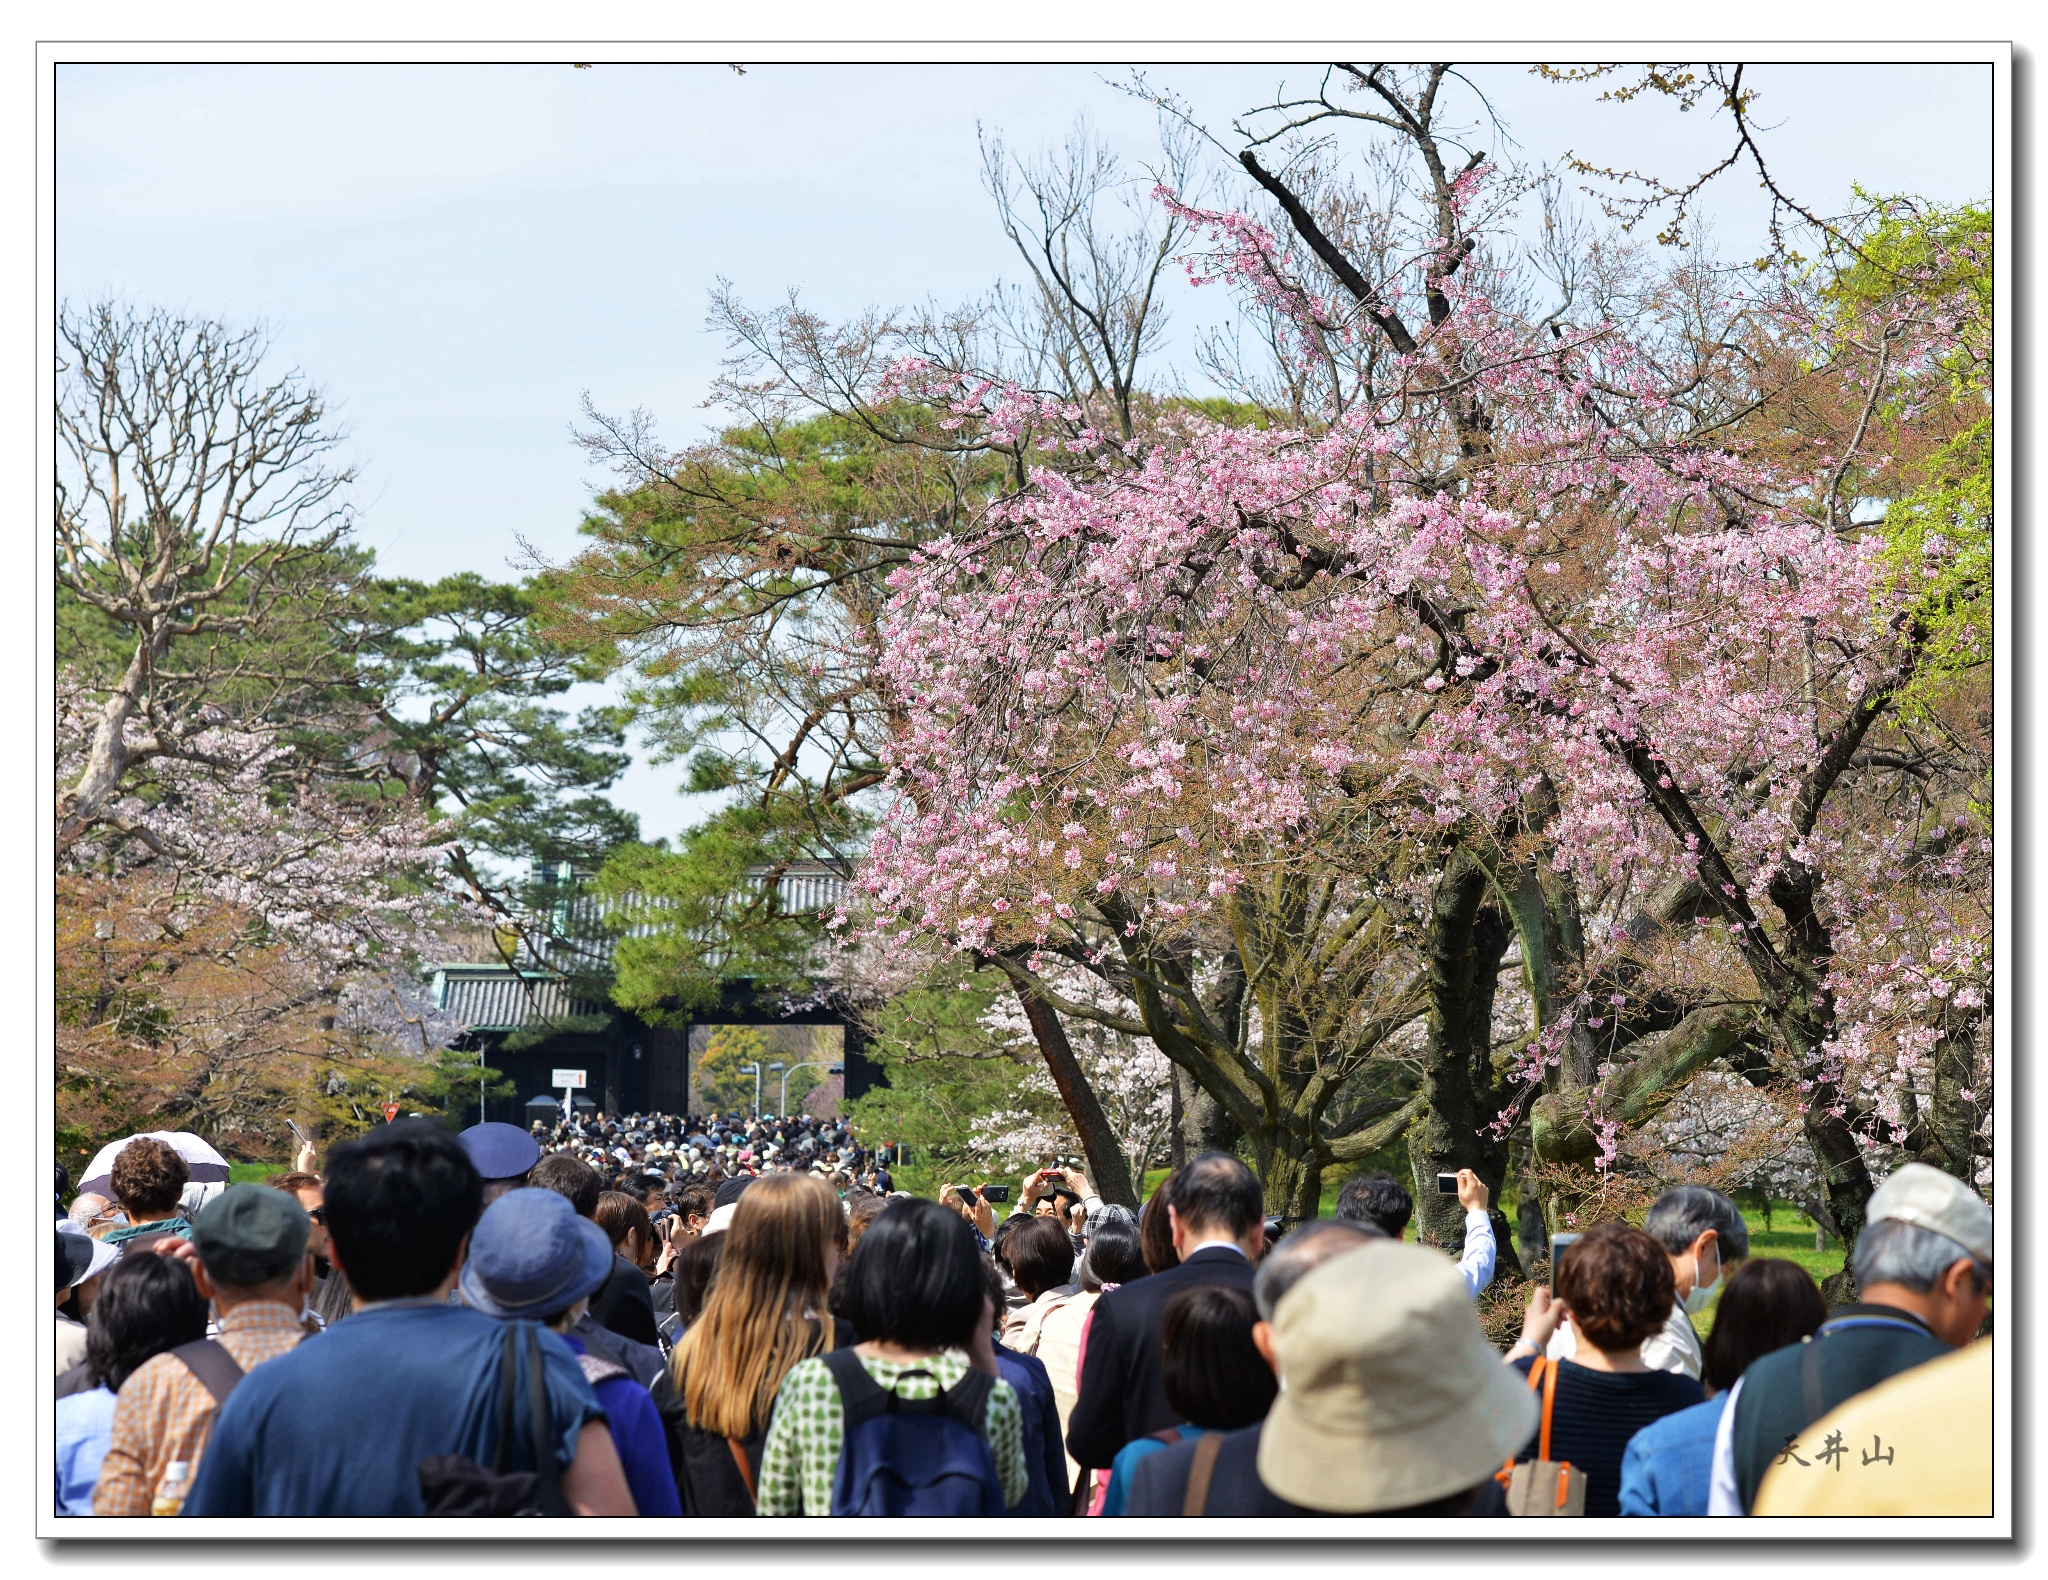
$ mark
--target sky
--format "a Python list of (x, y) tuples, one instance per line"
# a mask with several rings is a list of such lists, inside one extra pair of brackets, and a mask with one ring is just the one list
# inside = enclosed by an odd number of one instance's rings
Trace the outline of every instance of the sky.
[[(1155, 112), (1116, 87), (1127, 66), (593, 65), (346, 65), (60, 66), (56, 100), (56, 259), (59, 296), (78, 303), (107, 296), (270, 329), (275, 353), (325, 388), (349, 433), (361, 537), (388, 575), (517, 574), (525, 543), (551, 563), (576, 552), (581, 515), (605, 480), (571, 441), (584, 391), (602, 411), (651, 410), (671, 444), (696, 438), (717, 420), (703, 405), (724, 348), (704, 327), (706, 293), (721, 276), (762, 306), (793, 290), (828, 317), (920, 301), (961, 302), (1020, 272), (980, 182), (978, 125), (1025, 153), (1059, 142), (1083, 115), (1136, 172), (1157, 157)], [(1749, 68), (1774, 174), (1823, 213), (1846, 204), (1851, 183), (1949, 201), (1989, 197), (1992, 179), (1991, 69), (1980, 65), (1782, 65)], [(1727, 119), (1653, 100), (1601, 104), (1597, 88), (1546, 84), (1518, 65), (1468, 67), (1472, 89), (1484, 93), (1520, 161), (1541, 166), (1572, 150), (1596, 163), (1685, 179), (1726, 155)], [(1148, 79), (1176, 91), (1226, 143), (1232, 115), (1317, 82), (1319, 67), (1153, 65)], [(673, 769), (638, 762), (612, 792), (651, 836), (675, 834), (696, 814)], [(1704, 205), (1726, 252), (1754, 255), (1766, 212), (1753, 177), (1732, 173)], [(1169, 297), (1175, 346), (1226, 315), (1226, 303), (1176, 280)], [(1477, 146), (1500, 149), (1500, 130), (1483, 124)]]

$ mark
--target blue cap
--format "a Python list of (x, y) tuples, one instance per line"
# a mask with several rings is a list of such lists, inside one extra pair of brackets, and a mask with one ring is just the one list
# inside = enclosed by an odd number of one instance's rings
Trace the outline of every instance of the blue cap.
[(541, 1318), (563, 1310), (600, 1288), (612, 1272), (614, 1259), (610, 1238), (596, 1223), (579, 1217), (567, 1198), (550, 1189), (516, 1189), (499, 1198), (485, 1210), (474, 1229), (460, 1279), (462, 1298), (474, 1308), (499, 1318)]
[(459, 1133), (457, 1139), (480, 1176), (486, 1180), (514, 1178), (525, 1175), (541, 1158), (541, 1149), (533, 1136), (520, 1127), (500, 1122), (488, 1122), (472, 1126)]

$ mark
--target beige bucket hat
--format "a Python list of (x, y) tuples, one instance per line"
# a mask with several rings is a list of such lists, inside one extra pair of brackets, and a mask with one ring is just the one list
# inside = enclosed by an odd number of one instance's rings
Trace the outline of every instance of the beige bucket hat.
[(1282, 1385), (1261, 1437), (1257, 1471), (1269, 1489), (1289, 1501), (1324, 1512), (1364, 1514), (1427, 1502), (1479, 1484), (1525, 1444), (1537, 1425), (1538, 1403), (1524, 1381), (1485, 1340), (1462, 1277), (1443, 1253), (1416, 1245), (1381, 1240), (1338, 1255), (1307, 1275), (1280, 1301), (1272, 1326)]

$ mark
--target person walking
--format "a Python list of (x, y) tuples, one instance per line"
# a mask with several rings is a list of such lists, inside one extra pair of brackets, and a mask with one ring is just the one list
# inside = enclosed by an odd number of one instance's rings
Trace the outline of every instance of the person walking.
[(1093, 1306), (1077, 1399), (1068, 1428), (1067, 1448), (1080, 1466), (1107, 1469), (1126, 1442), (1175, 1425), (1179, 1416), (1165, 1396), (1161, 1370), (1161, 1332), (1165, 1303), (1181, 1288), (1217, 1283), (1250, 1290), (1264, 1242), (1263, 1200), (1257, 1179), (1242, 1162), (1223, 1153), (1209, 1153), (1192, 1160), (1176, 1175), (1166, 1207), (1177, 1265), (1101, 1297)]
[(311, 1222), (293, 1197), (264, 1185), (232, 1185), (200, 1211), (190, 1233), (197, 1258), (190, 1274), (202, 1298), (212, 1302), (218, 1335), (148, 1360), (122, 1387), (95, 1498), (97, 1516), (147, 1515), (174, 1465), (184, 1465), (187, 1480), (201, 1470), (217, 1414), (248, 1374), (290, 1352), (306, 1334), (302, 1315), (314, 1279), (306, 1245)]
[(1094, 1227), (1079, 1268), (1080, 1291), (1046, 1312), (1041, 1320), (1033, 1353), (1045, 1365), (1059, 1416), (1059, 1440), (1065, 1459), (1068, 1484), (1072, 1486), (1084, 1479), (1083, 1469), (1064, 1448), (1078, 1392), (1085, 1337), (1091, 1323), (1093, 1306), (1103, 1294), (1148, 1276), (1137, 1222), (1126, 1212), (1123, 1216), (1103, 1219)]
[[(97, 1296), (97, 1282), (121, 1255), (117, 1248), (95, 1239), (67, 1219), (56, 1221), (56, 1317), (55, 1371), (59, 1376), (84, 1362), (88, 1338), (87, 1321), (67, 1315), (62, 1308), (71, 1301), (75, 1291), (86, 1290)], [(89, 1318), (91, 1301), (86, 1301), (85, 1316)]]
[(1707, 1514), (1714, 1439), (1732, 1387), (1754, 1360), (1788, 1345), (1800, 1343), (1817, 1330), (1828, 1314), (1823, 1295), (1809, 1274), (1792, 1261), (1768, 1258), (1744, 1261), (1728, 1274), (1702, 1354), (1701, 1383), (1708, 1393), (1706, 1401), (1665, 1417), (1638, 1431), (1627, 1446), (1622, 1463), (1619, 1503), (1622, 1516), (1703, 1516)]
[(1283, 1383), (1265, 1420), (1254, 1426), (1175, 1445), (1141, 1460), (1133, 1472), (1124, 1512), (1140, 1516), (1305, 1516), (1318, 1514), (1461, 1518), (1498, 1513), (1502, 1505), (1494, 1472), (1536, 1423), (1538, 1407), (1484, 1338), (1464, 1278), (1437, 1251), (1389, 1240), (1375, 1225), (1342, 1220), (1303, 1226), (1285, 1238), (1262, 1266), (1255, 1293), (1262, 1316), (1253, 1340)]
[(593, 1355), (571, 1330), (593, 1292), (611, 1276), (613, 1246), (599, 1225), (578, 1217), (565, 1199), (552, 1192), (514, 1188), (486, 1207), (471, 1240), (458, 1285), (469, 1307), (504, 1321), (537, 1321), (573, 1352), (601, 1407), (638, 1514), (676, 1517), (681, 1514), (660, 1416), (647, 1390), (620, 1366)]
[(147, 1255), (121, 1259), (105, 1276), (100, 1296), (87, 1318), (86, 1388), (55, 1401), (56, 1513), (61, 1516), (92, 1516), (96, 1488), (111, 1438), (119, 1391), (140, 1368), (166, 1351), (204, 1339), (208, 1305), (182, 1264), (175, 1259)]
[[(1672, 1266), (1675, 1301), (1663, 1327), (1644, 1341), (1641, 1358), (1649, 1368), (1700, 1378), (1702, 1365), (1701, 1342), (1690, 1319), (1706, 1309), (1725, 1275), (1731, 1273), (1748, 1255), (1748, 1229), (1739, 1209), (1727, 1196), (1704, 1186), (1690, 1185), (1667, 1190), (1655, 1200), (1644, 1221), (1643, 1230), (1664, 1247)], [(1561, 1325), (1545, 1349), (1552, 1359), (1571, 1358), (1576, 1341), (1568, 1321)]]
[(1779, 1350), (1754, 1362), (1737, 1383), (1716, 1434), (1709, 1514), (1732, 1515), (1751, 1509), (1764, 1473), (1784, 1455), (1799, 1456), (1804, 1434), (1819, 1418), (1868, 1388), (1970, 1343), (1986, 1317), (1993, 1284), (1993, 1221), (1990, 1207), (1961, 1181), (1927, 1164), (1907, 1163), (1884, 1181), (1867, 1203), (1865, 1228), (1854, 1249), (1853, 1270), (1862, 1298), (1833, 1310), (1808, 1343)]
[(974, 1229), (956, 1211), (925, 1199), (894, 1200), (873, 1222), (852, 1258), (846, 1292), (851, 1322), (862, 1338), (855, 1348), (801, 1361), (791, 1369), (777, 1394), (761, 1467), (758, 1512), (764, 1515), (894, 1512), (1001, 1513), (1021, 1502), (1029, 1487), (1019, 1399), (999, 1377), (993, 1347), (995, 1309), (985, 1285)]
[(830, 1188), (811, 1175), (781, 1174), (761, 1177), (735, 1204), (730, 1223), (722, 1233), (693, 1242), (686, 1256), (718, 1267), (702, 1308), (678, 1339), (656, 1391), (683, 1511), (693, 1517), (753, 1515), (772, 1415), (785, 1380), (800, 1363), (851, 1344), (852, 1328), (829, 1313), (828, 1296), (847, 1234), (845, 1217)]
[(546, 1397), (554, 1472), (566, 1505), (577, 1514), (631, 1514), (634, 1506), (602, 1411), (571, 1350), (551, 1336), (537, 1337), (538, 1378), (522, 1346), (507, 1348), (503, 1323), (448, 1299), (481, 1208), (482, 1182), (463, 1150), (441, 1125), (423, 1118), (387, 1123), (330, 1151), (326, 1187), (331, 1256), (351, 1283), (354, 1311), (322, 1335), (252, 1370), (223, 1405), (183, 1512), (190, 1516), (404, 1516), (426, 1512), (419, 1468), (430, 1459), (461, 1455), (480, 1466), (495, 1464), (503, 1367), (511, 1366), (514, 1429), (504, 1457), (507, 1471), (550, 1473), (536, 1458), (530, 1401), (536, 1381)]
[(1162, 1385), (1180, 1420), (1175, 1426), (1131, 1441), (1116, 1455), (1100, 1514), (1122, 1516), (1132, 1474), (1145, 1457), (1178, 1443), (1194, 1441), (1208, 1433), (1229, 1433), (1263, 1421), (1277, 1393), (1277, 1379), (1253, 1341), (1253, 1331), (1260, 1317), (1251, 1291), (1229, 1286), (1197, 1285), (1177, 1290), (1165, 1305), (1162, 1322)]
[[(1532, 1289), (1519, 1341), (1507, 1352), (1507, 1362), (1552, 1400), (1547, 1458), (1567, 1462), (1586, 1476), (1585, 1516), (1617, 1516), (1623, 1456), (1632, 1437), (1651, 1423), (1703, 1402), (1699, 1382), (1680, 1373), (1652, 1369), (1642, 1358), (1641, 1344), (1664, 1327), (1674, 1301), (1673, 1274), (1663, 1246), (1639, 1229), (1613, 1222), (1598, 1224), (1564, 1249), (1556, 1273), (1556, 1298), (1542, 1285)], [(1572, 1318), (1579, 1340), (1572, 1359), (1554, 1360), (1543, 1349), (1566, 1313)], [(1517, 1459), (1534, 1459), (1541, 1445), (1533, 1436)]]
[(127, 1224), (105, 1235), (107, 1244), (147, 1249), (166, 1239), (188, 1237), (191, 1225), (181, 1212), (180, 1202), (190, 1176), (189, 1165), (175, 1147), (157, 1137), (141, 1136), (129, 1142), (115, 1158), (110, 1173), (111, 1188)]
[[(660, 1371), (659, 1329), (646, 1276), (635, 1263), (614, 1252), (613, 1272), (593, 1297), (583, 1337), (593, 1350), (628, 1367), (641, 1381), (651, 1384)], [(539, 1159), (527, 1175), (529, 1186), (552, 1190), (568, 1199), (579, 1217), (594, 1220), (604, 1184), (595, 1170), (571, 1155), (555, 1153)], [(591, 1341), (588, 1326), (600, 1327), (640, 1347), (640, 1356), (616, 1352), (613, 1347)]]

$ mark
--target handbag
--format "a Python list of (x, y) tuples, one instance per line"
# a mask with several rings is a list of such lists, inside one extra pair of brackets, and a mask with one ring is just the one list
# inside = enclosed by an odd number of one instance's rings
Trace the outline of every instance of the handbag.
[(1510, 1457), (1494, 1478), (1506, 1489), (1506, 1511), (1509, 1515), (1531, 1517), (1584, 1516), (1588, 1479), (1586, 1473), (1567, 1462), (1551, 1460), (1552, 1422), (1559, 1364), (1540, 1355), (1531, 1367), (1529, 1387), (1543, 1389), (1537, 1458), (1518, 1463)]
[[(498, 1437), (491, 1468), (486, 1469), (464, 1454), (435, 1455), (419, 1462), (417, 1473), (426, 1515), (441, 1517), (561, 1516), (570, 1513), (559, 1486), (560, 1474), (552, 1448), (552, 1426), (537, 1332), (530, 1324), (507, 1324), (503, 1343)], [(515, 1426), (518, 1333), (524, 1330), (536, 1472), (513, 1472), (505, 1469)]]

